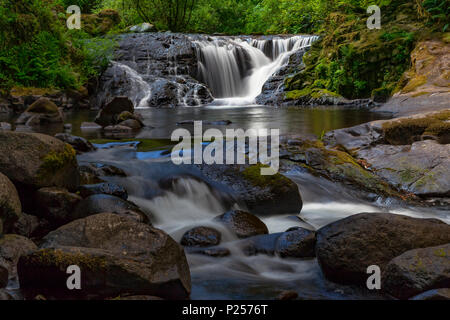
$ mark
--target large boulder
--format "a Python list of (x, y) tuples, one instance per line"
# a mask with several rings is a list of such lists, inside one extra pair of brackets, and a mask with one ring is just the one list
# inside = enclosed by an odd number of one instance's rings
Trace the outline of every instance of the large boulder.
[(264, 234), (268, 234), (268, 229), (266, 225), (256, 216), (250, 213), (244, 211), (238, 210), (231, 210), (215, 218), (215, 220), (223, 224), (239, 238), (247, 238), (252, 236)]
[(382, 277), (382, 289), (394, 296), (400, 299), (406, 299), (432, 289), (445, 288), (450, 288), (450, 242), (446, 245), (410, 250), (391, 260), (384, 270)]
[(58, 123), (63, 123), (63, 115), (54, 102), (46, 98), (40, 98), (28, 107), (24, 113), (22, 113), (16, 121), (16, 124), (24, 124), (28, 126), (40, 125), (44, 125)]
[(78, 184), (78, 178), (76, 152), (71, 146), (55, 138), (46, 135), (34, 133), (0, 132), (0, 171), (15, 183), (25, 186), (37, 189), (43, 187), (57, 186), (71, 189), (75, 189)]
[[(20, 217), (22, 212), (22, 208), (20, 200), (16, 189), (12, 182), (4, 175), (0, 172), (0, 225), (2, 221), (4, 226), (3, 227), (7, 232), (12, 226)], [(0, 226), (0, 236), (1, 234), (1, 228)]]
[(372, 265), (378, 265), (383, 271), (391, 259), (409, 250), (445, 244), (450, 242), (450, 225), (436, 219), (419, 219), (406, 216), (387, 213), (360, 213), (332, 223), (320, 229), (317, 234), (316, 253), (318, 261), (326, 277), (335, 282), (347, 284), (353, 283), (358, 284), (365, 284), (368, 277), (367, 268)]
[(95, 119), (95, 122), (103, 127), (116, 124), (119, 116), (122, 112), (126, 111), (132, 113), (134, 112), (134, 108), (133, 103), (128, 97), (120, 96), (114, 98), (106, 105), (100, 110)]
[(98, 194), (87, 197), (78, 204), (72, 213), (70, 219), (72, 221), (76, 219), (84, 218), (88, 216), (106, 212), (114, 213), (118, 215), (144, 223), (150, 223), (147, 214), (134, 204), (118, 197), (104, 194)]
[(65, 188), (50, 187), (42, 188), (37, 191), (35, 196), (38, 209), (36, 213), (38, 216), (46, 219), (54, 226), (60, 226), (73, 220), (72, 214), (78, 204), (82, 199), (79, 195), (68, 192)]
[(0, 267), (5, 267), (8, 271), (9, 279), (17, 280), (17, 269), (16, 269), (19, 258), (23, 255), (30, 254), (38, 249), (36, 245), (30, 240), (22, 236), (12, 234), (8, 234), (0, 238)]
[[(75, 221), (52, 232), (45, 237), (41, 246), (41, 250), (23, 257), (19, 260), (18, 269), (21, 287), (26, 297), (33, 297), (37, 294), (43, 294), (50, 299), (85, 298), (97, 299), (111, 297), (116, 297), (122, 294), (141, 295), (153, 295), (168, 299), (184, 299), (189, 297), (191, 286), (189, 269), (185, 255), (181, 247), (169, 236), (161, 230), (155, 229), (150, 226), (127, 219), (114, 214), (104, 213)], [(74, 264), (79, 266), (81, 270), (81, 284), (82, 290), (68, 290), (66, 285), (67, 277), (67, 267)]]
[(196, 227), (185, 232), (182, 238), (180, 243), (184, 246), (195, 247), (205, 247), (214, 246), (219, 244), (221, 240), (221, 233), (215, 229), (210, 227)]

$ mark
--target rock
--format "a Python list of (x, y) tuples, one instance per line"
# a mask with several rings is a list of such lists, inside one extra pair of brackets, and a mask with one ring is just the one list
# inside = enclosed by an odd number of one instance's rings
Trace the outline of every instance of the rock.
[(100, 78), (95, 103), (100, 108), (117, 96), (127, 96), (131, 99), (136, 107), (163, 107), (186, 106), (196, 106), (209, 103), (214, 99), (209, 89), (202, 83), (196, 79), (198, 67), (198, 61), (193, 40), (204, 36), (175, 33), (134, 33), (121, 35), (118, 40), (118, 45), (115, 51), (117, 59), (110, 65)]
[(236, 198), (237, 202), (243, 202), (251, 213), (258, 215), (274, 215), (279, 214), (300, 213), (302, 206), (302, 200), (296, 183), (279, 173), (272, 175), (261, 175), (261, 165), (214, 165), (200, 165), (198, 166), (202, 173), (209, 179), (217, 183), (228, 186), (232, 195)]
[(439, 289), (435, 289), (427, 291), (411, 298), (410, 300), (450, 300), (450, 288), (441, 288)]
[(20, 235), (27, 238), (31, 238), (35, 236), (39, 236), (48, 233), (47, 228), (47, 221), (42, 221), (37, 217), (33, 215), (29, 215), (24, 213), (22, 213), (18, 220), (14, 224), (12, 228), (10, 233)]
[(64, 142), (69, 144), (78, 152), (86, 152), (95, 151), (96, 149), (89, 141), (81, 137), (75, 136), (68, 134), (64, 133), (60, 133), (55, 135), (55, 139), (56, 138)]
[(55, 138), (46, 135), (33, 133), (0, 132), (0, 171), (6, 175), (15, 183), (37, 189), (43, 187), (55, 186), (73, 189), (78, 185), (78, 178), (76, 152), (72, 147)]
[[(127, 127), (132, 129), (135, 130), (141, 129), (142, 127), (141, 123), (138, 121), (133, 119), (130, 119), (123, 121), (119, 123), (116, 127)], [(105, 129), (106, 131), (106, 128)]]
[(133, 129), (131, 127), (120, 125), (115, 125), (111, 126), (108, 126), (104, 128), (104, 129), (107, 134), (124, 133), (131, 133)]
[(125, 111), (132, 113), (134, 112), (134, 108), (133, 103), (128, 97), (120, 96), (112, 99), (112, 101), (107, 104), (100, 110), (95, 119), (95, 122), (103, 127), (106, 127), (117, 123), (117, 119), (120, 114)]
[(14, 299), (6, 290), (2, 289), (0, 289), (0, 301), (3, 301), (14, 300)]
[(371, 167), (374, 172), (390, 184), (399, 188), (407, 192), (412, 193), (420, 197), (446, 197), (450, 196), (450, 172), (447, 170), (450, 165), (450, 148), (446, 145), (442, 145), (432, 140), (414, 142), (411, 146), (401, 146), (381, 145), (358, 152), (358, 156), (366, 161)]
[[(51, 299), (100, 299), (110, 297), (115, 297), (123, 293), (131, 295), (151, 295), (161, 297), (165, 299), (185, 299), (189, 297), (191, 288), (189, 268), (183, 250), (172, 238), (162, 231), (143, 224), (112, 214), (104, 213), (75, 221), (52, 232), (43, 239), (42, 249), (34, 253), (23, 257), (19, 260), (18, 271), (22, 289), (26, 297), (34, 297), (38, 292)], [(75, 264), (83, 271), (82, 290), (68, 290), (66, 285), (67, 277), (66, 270), (68, 266)], [(36, 277), (36, 270), (39, 270), (40, 277)]]
[(111, 165), (100, 163), (91, 163), (88, 165), (83, 167), (84, 170), (89, 171), (99, 176), (114, 176), (125, 177), (127, 176), (125, 172), (121, 169)]
[(229, 256), (231, 253), (229, 249), (221, 247), (192, 247), (185, 247), (185, 252), (189, 254), (199, 254), (208, 256), (213, 257), (222, 257)]
[(87, 197), (79, 203), (73, 212), (70, 218), (71, 221), (78, 219), (105, 212), (114, 213), (118, 215), (138, 222), (149, 223), (149, 217), (135, 205), (118, 197), (102, 194), (98, 194)]
[(281, 292), (277, 299), (278, 300), (296, 300), (298, 297), (298, 293), (294, 291), (285, 291)]
[(184, 246), (195, 247), (205, 247), (214, 246), (219, 244), (221, 240), (221, 233), (214, 228), (206, 227), (196, 227), (191, 229), (184, 233), (181, 240), (180, 244)]
[(112, 183), (104, 182), (105, 183), (91, 184), (83, 185), (79, 187), (80, 194), (84, 199), (92, 195), (101, 194), (105, 194), (114, 196), (124, 199), (122, 200), (127, 200), (128, 194), (126, 190), (121, 186)]
[(11, 131), (12, 129), (12, 128), (11, 124), (10, 124), (6, 122), (0, 122), (0, 131)]
[(22, 113), (16, 121), (16, 124), (26, 124), (27, 126), (42, 125), (57, 123), (63, 123), (64, 121), (62, 112), (58, 108), (53, 102), (46, 98), (41, 98), (37, 100), (37, 101), (30, 105), (24, 113)]
[(131, 27), (129, 29), (130, 32), (140, 33), (149, 32), (153, 32), (157, 31), (156, 27), (153, 25), (149, 23), (144, 22), (144, 23), (139, 24)]
[(266, 225), (256, 216), (244, 211), (238, 210), (231, 210), (215, 218), (215, 220), (222, 223), (226, 226), (239, 238), (247, 238), (252, 236), (264, 234), (268, 234), (268, 230)]
[(80, 179), (80, 185), (87, 185), (101, 183), (105, 181), (99, 177), (99, 173), (95, 170), (98, 170), (89, 165), (82, 165), (78, 168)]
[(312, 231), (298, 227), (290, 231), (283, 233), (278, 239), (276, 243), (276, 254), (283, 258), (288, 257), (296, 258), (315, 257), (315, 251), (316, 233)]
[(10, 234), (7, 234), (0, 238), (0, 266), (2, 266), (8, 270), (9, 280), (17, 280), (17, 269), (16, 269), (19, 258), (24, 255), (30, 254), (38, 249), (36, 245), (30, 240), (22, 236)]
[[(4, 175), (0, 172), (0, 219), (3, 223), (3, 227), (7, 233), (15, 222), (21, 217), (22, 213), (22, 208), (20, 200), (16, 189), (12, 182)], [(0, 229), (0, 235), (2, 233)]]
[(447, 245), (416, 249), (405, 252), (391, 260), (384, 270), (382, 276), (382, 289), (399, 299), (406, 299), (432, 289), (445, 288), (450, 288), (450, 243), (446, 244)]
[(3, 288), (5, 288), (7, 286), (9, 277), (8, 274), (8, 270), (4, 267), (0, 265), (0, 289)]
[(450, 226), (440, 220), (432, 219), (419, 219), (401, 215), (386, 213), (360, 213), (332, 223), (318, 230), (317, 234), (316, 253), (318, 261), (325, 276), (335, 282), (347, 284), (353, 283), (365, 285), (367, 278), (367, 266), (376, 265), (383, 271), (391, 259), (409, 250), (439, 245), (450, 242)]
[(71, 193), (63, 188), (51, 187), (49, 188), (41, 188), (36, 193), (36, 203), (39, 209), (36, 214), (40, 217), (48, 220), (52, 225), (57, 227), (67, 223), (73, 220), (73, 212), (82, 199), (79, 195)]
[(240, 245), (241, 250), (243, 251), (245, 255), (250, 256), (260, 254), (272, 255), (271, 256), (275, 255), (276, 245), (277, 242), (282, 233), (274, 233), (272, 234), (266, 234), (254, 236), (248, 238), (242, 241)]
[(93, 122), (83, 122), (81, 125), (80, 129), (83, 131), (89, 131), (102, 130), (102, 126), (99, 125)]

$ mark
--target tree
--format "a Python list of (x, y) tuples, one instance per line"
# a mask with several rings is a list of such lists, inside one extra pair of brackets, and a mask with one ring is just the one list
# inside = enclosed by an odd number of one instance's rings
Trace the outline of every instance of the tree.
[(186, 29), (190, 22), (193, 10), (197, 0), (132, 0), (140, 17), (145, 21), (154, 23), (156, 21), (162, 23), (169, 29), (174, 32), (183, 31)]

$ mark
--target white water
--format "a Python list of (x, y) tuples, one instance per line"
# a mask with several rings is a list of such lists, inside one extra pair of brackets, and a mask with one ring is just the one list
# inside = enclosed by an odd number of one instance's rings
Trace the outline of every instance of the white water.
[(319, 37), (315, 36), (295, 36), (290, 38), (276, 38), (265, 40), (258, 40), (228, 39), (216, 38), (212, 41), (196, 41), (199, 70), (199, 76), (208, 86), (216, 98), (215, 103), (237, 105), (254, 104), (256, 98), (261, 92), (264, 84), (270, 77), (288, 63), (290, 56), (299, 50), (309, 47)]

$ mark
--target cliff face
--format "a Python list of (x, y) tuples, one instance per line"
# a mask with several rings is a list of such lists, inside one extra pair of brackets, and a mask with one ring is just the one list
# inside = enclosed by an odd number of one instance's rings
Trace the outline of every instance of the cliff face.
[(419, 42), (411, 54), (412, 67), (404, 74), (397, 85), (396, 92), (388, 103), (376, 110), (392, 112), (398, 115), (408, 115), (423, 111), (440, 110), (450, 108), (450, 38), (445, 38), (442, 40), (437, 39)]
[[(333, 93), (348, 99), (373, 98), (375, 102), (385, 102), (393, 94), (402, 89), (405, 84), (416, 72), (414, 68), (408, 71), (411, 65), (411, 59), (416, 59), (420, 47), (432, 45), (448, 51), (445, 40), (448, 35), (433, 30), (422, 16), (416, 2), (394, 1), (389, 6), (381, 8), (381, 29), (368, 29), (366, 23), (369, 15), (364, 11), (342, 9), (341, 11), (330, 14), (325, 21), (321, 38), (304, 57), (305, 68), (292, 75), (285, 80), (285, 98), (294, 102), (314, 93), (324, 92), (328, 95)], [(434, 68), (433, 74), (439, 74), (436, 79), (440, 77), (440, 86), (444, 83), (448, 73), (444, 62)], [(436, 49), (431, 49), (430, 55), (442, 56), (446, 53), (436, 53)], [(402, 75), (407, 71), (408, 76)]]

